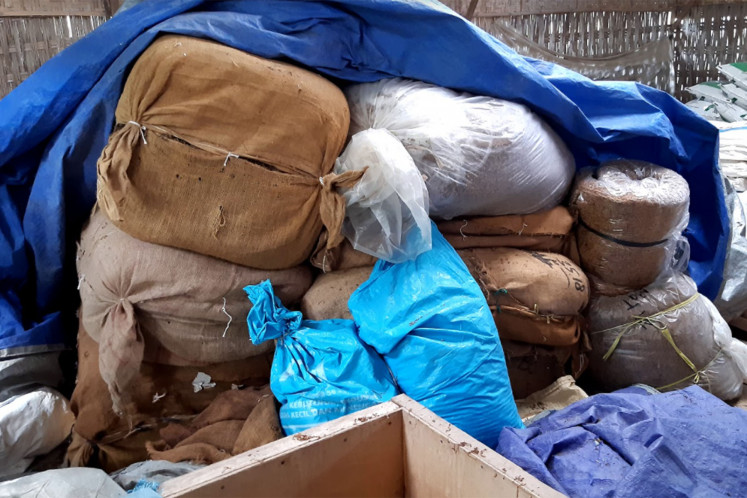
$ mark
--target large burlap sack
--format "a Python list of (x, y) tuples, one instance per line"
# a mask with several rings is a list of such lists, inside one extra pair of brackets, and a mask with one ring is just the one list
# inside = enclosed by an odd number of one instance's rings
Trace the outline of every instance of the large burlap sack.
[(588, 303), (589, 291), (589, 282), (582, 270), (563, 255), (507, 248), (478, 248), (457, 251), (480, 286), (490, 306), (501, 338), (549, 346), (569, 346), (575, 344), (581, 336), (583, 323), (582, 313)]
[[(133, 380), (131, 401), (126, 410), (127, 416), (119, 416), (113, 411), (109, 392), (99, 370), (99, 346), (81, 326), (78, 335), (78, 374), (76, 386), (71, 399), (71, 408), (76, 418), (66, 460), (73, 466), (95, 466), (111, 472), (148, 458), (146, 442), (160, 440), (159, 430), (175, 420), (189, 420), (207, 408), (218, 395), (236, 385), (259, 387), (268, 384), (273, 353), (269, 352), (251, 358), (218, 364), (195, 366), (174, 366), (143, 362)], [(209, 375), (215, 385), (195, 392), (193, 382), (199, 372)]]
[(609, 162), (596, 169), (588, 169), (580, 172), (571, 196), (571, 211), (578, 216), (579, 226), (577, 233), (579, 254), (582, 267), (587, 271), (616, 286), (641, 288), (651, 283), (665, 270), (670, 267), (675, 256), (682, 260), (682, 255), (676, 255), (682, 244), (679, 235), (688, 224), (689, 188), (685, 179), (672, 170), (641, 161), (618, 160)]
[(301, 301), (301, 310), (304, 317), (310, 320), (345, 319), (352, 319), (352, 315), (348, 308), (348, 301), (353, 292), (370, 277), (373, 266), (369, 266), (327, 273), (319, 276)]
[(119, 230), (100, 211), (95, 210), (81, 237), (77, 264), (80, 283), (81, 307), (80, 314), (84, 327), (99, 344), (101, 374), (109, 386), (117, 411), (127, 402), (128, 392), (146, 351), (158, 346), (193, 363), (214, 363), (239, 360), (263, 353), (272, 346), (254, 346), (248, 335), (246, 317), (251, 307), (242, 290), (244, 286), (270, 279), (285, 303), (296, 304), (312, 283), (310, 269), (303, 267), (274, 271), (257, 270), (186, 251), (140, 241)]
[(264, 59), (214, 42), (183, 36), (166, 35), (159, 38), (138, 58), (127, 80), (116, 111), (117, 126), (98, 161), (98, 199), (108, 217), (123, 230), (141, 240), (187, 249), (255, 268), (280, 269), (298, 265), (310, 255), (324, 222), (337, 235), (344, 216), (344, 202), (333, 193), (339, 183), (361, 175), (333, 176), (320, 183), (320, 178), (329, 174), (345, 142), (350, 116), (343, 94), (335, 85), (314, 73), (288, 64)]
[(438, 229), (455, 249), (487, 247), (510, 247), (531, 250), (565, 253), (569, 235), (573, 226), (574, 220), (567, 208), (559, 206), (549, 210), (527, 215), (512, 215), (489, 217), (456, 218), (450, 221), (437, 222)]
[(423, 177), (429, 194), (431, 216), (443, 219), (469, 215), (488, 216), (531, 213), (551, 208), (563, 202), (576, 170), (573, 157), (559, 136), (538, 116), (524, 105), (490, 97), (465, 94), (419, 81), (395, 78), (350, 86), (345, 90), (351, 113), (350, 135), (370, 128), (388, 130), (405, 146)]
[(670, 277), (661, 279), (646, 288), (619, 296), (593, 296), (587, 313), (592, 346), (589, 369), (592, 378), (600, 388), (611, 391), (638, 383), (646, 384), (661, 390), (679, 389), (696, 383), (720, 398), (727, 400), (740, 396), (745, 373), (741, 366), (747, 358), (743, 351), (744, 346), (733, 338), (728, 326), (708, 299), (698, 294), (695, 283), (683, 273), (673, 273)]

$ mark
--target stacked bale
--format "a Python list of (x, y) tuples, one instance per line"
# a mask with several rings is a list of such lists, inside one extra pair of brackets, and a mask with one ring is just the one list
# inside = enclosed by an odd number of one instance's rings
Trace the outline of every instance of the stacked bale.
[(604, 390), (614, 390), (638, 383), (645, 384), (661, 390), (681, 389), (695, 383), (722, 399), (729, 400), (741, 395), (744, 376), (734, 355), (741, 355), (731, 336), (729, 327), (709, 300), (698, 294), (696, 284), (684, 274), (675, 272), (668, 277), (660, 279), (643, 289), (616, 296), (593, 295), (588, 314), (592, 347), (589, 371), (596, 384)]
[(577, 239), (580, 262), (584, 270), (609, 284), (626, 288), (639, 289), (650, 284), (671, 265), (678, 239), (688, 222), (689, 188), (685, 179), (672, 170), (640, 161), (619, 160), (606, 163), (597, 169), (588, 169), (580, 173), (571, 196), (571, 207), (578, 217)]
[[(158, 38), (139, 58), (128, 77), (116, 111), (117, 124), (98, 162), (98, 205), (82, 235), (78, 260), (81, 299), (80, 370), (72, 406), (78, 418), (68, 458), (75, 465), (97, 464), (111, 470), (147, 458), (146, 443), (155, 451), (170, 451), (171, 444), (155, 446), (166, 420), (183, 419), (186, 428), (198, 429), (188, 422), (231, 386), (263, 386), (269, 381), (271, 346), (254, 346), (249, 339), (246, 318), (251, 306), (242, 288), (270, 279), (277, 294), (288, 307), (298, 303), (312, 283), (311, 270), (302, 264), (309, 258), (325, 225), (330, 235), (323, 250), (335, 251), (344, 214), (335, 188), (353, 184), (361, 173), (329, 174), (348, 134), (349, 112), (343, 94), (334, 84), (308, 71), (283, 63), (267, 60), (213, 42), (171, 34)], [(214, 462), (224, 448), (218, 443), (209, 459)], [(257, 432), (263, 441), (276, 433), (269, 429)], [(258, 420), (271, 420), (267, 404)]]
[(725, 400), (741, 394), (742, 375), (733, 357), (733, 345), (728, 327), (708, 299), (698, 294), (694, 282), (675, 268), (686, 266), (687, 252), (680, 250), (687, 245), (681, 234), (688, 222), (689, 190), (687, 182), (674, 171), (642, 161), (617, 160), (580, 173), (571, 196), (571, 210), (579, 217), (576, 238), (579, 263), (590, 275), (592, 291), (588, 317), (591, 346), (589, 372), (597, 387), (603, 390), (614, 390), (640, 382), (662, 390), (681, 388), (696, 383)]
[(438, 229), (455, 249), (505, 247), (567, 254), (569, 238), (575, 220), (566, 207), (558, 206), (549, 210), (525, 215), (462, 217), (447, 221), (437, 222)]
[(492, 311), (504, 348), (510, 377), (515, 398), (523, 398), (547, 386), (565, 374), (569, 358), (574, 357), (573, 374), (581, 375), (584, 362), (581, 357), (586, 348), (585, 327), (583, 316), (589, 297), (589, 282), (584, 272), (565, 256), (558, 254), (501, 247), (490, 248), (462, 249), (457, 251), (480, 286)]
[(98, 200), (106, 214), (120, 229), (141, 240), (181, 248), (255, 268), (282, 269), (300, 264), (310, 256), (322, 228), (322, 216), (330, 226), (337, 227), (342, 221), (333, 201), (332, 186), (341, 179), (331, 178), (323, 184), (318, 179), (330, 173), (346, 139), (350, 114), (343, 94), (334, 84), (308, 71), (281, 62), (266, 60), (214, 42), (181, 36), (163, 36), (153, 43), (140, 57), (128, 77), (116, 111), (117, 126), (98, 163)]

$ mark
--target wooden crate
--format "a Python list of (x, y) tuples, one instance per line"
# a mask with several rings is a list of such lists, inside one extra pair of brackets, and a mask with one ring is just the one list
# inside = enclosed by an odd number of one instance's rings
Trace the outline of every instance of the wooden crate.
[(286, 497), (450, 497), (558, 497), (563, 496), (494, 451), (445, 421), (402, 394), (390, 401), (325, 424), (163, 483), (160, 492), (164, 497), (233, 497), (237, 496)]
[(685, 101), (693, 98), (683, 90), (697, 83), (719, 78), (717, 65), (747, 59), (747, 1), (741, 0), (443, 0), (446, 4), (491, 34), (497, 34), (501, 25), (509, 25), (533, 42), (558, 54), (574, 57), (603, 58), (633, 51), (648, 43), (665, 37), (671, 40), (674, 52), (675, 95)]

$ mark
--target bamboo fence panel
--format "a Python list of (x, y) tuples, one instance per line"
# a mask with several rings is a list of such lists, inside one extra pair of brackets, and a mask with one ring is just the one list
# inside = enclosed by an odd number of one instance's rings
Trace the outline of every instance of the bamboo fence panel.
[(49, 59), (88, 34), (107, 20), (113, 13), (113, 3), (107, 0), (0, 0), (0, 99), (6, 95)]
[(447, 4), (473, 21), (487, 32), (498, 35), (501, 25), (508, 25), (533, 42), (555, 53), (572, 57), (597, 59), (628, 53), (639, 49), (647, 43), (665, 38), (670, 39), (673, 45), (675, 77), (675, 95), (684, 100), (690, 99), (684, 88), (700, 82), (719, 78), (717, 65), (747, 59), (747, 1), (741, 0), (465, 0), (447, 0)]

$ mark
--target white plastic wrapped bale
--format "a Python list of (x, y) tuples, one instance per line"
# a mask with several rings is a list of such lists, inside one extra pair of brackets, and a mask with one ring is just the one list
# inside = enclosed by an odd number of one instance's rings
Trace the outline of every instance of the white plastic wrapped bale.
[(365, 169), (363, 176), (353, 187), (346, 190), (343, 195), (346, 202), (345, 219), (343, 223), (342, 232), (356, 250), (392, 263), (400, 263), (412, 259), (431, 248), (431, 224), (428, 211), (428, 191), (411, 157), (399, 141), (387, 130), (365, 130), (354, 135), (342, 154), (336, 161), (334, 172), (338, 174)]
[(648, 385), (660, 390), (680, 389), (696, 383), (723, 400), (730, 400), (740, 396), (747, 371), (747, 347), (742, 342), (732, 338), (730, 328), (709, 300), (698, 294), (695, 283), (683, 273), (675, 273), (643, 289), (619, 296), (593, 296), (588, 313), (588, 317), (592, 350), (589, 357), (589, 373), (600, 388), (611, 391), (639, 383)]
[(34, 391), (13, 397), (0, 404), (0, 477), (5, 477), (24, 472), (36, 456), (43, 455), (51, 451), (69, 436), (75, 419), (68, 402), (61, 394), (50, 388), (41, 388)]
[(571, 212), (578, 215), (577, 239), (579, 256), (583, 269), (608, 283), (624, 287), (639, 289), (653, 282), (663, 272), (674, 267), (686, 267), (689, 256), (689, 246), (681, 234), (689, 221), (689, 188), (685, 179), (672, 170), (642, 161), (617, 160), (606, 163), (595, 169), (585, 169), (580, 172), (570, 199)]
[(370, 128), (387, 130), (399, 139), (410, 154), (423, 177), (430, 197), (430, 216), (449, 220), (455, 216), (472, 215), (494, 216), (512, 214), (525, 214), (551, 208), (561, 203), (570, 187), (575, 171), (574, 159), (561, 139), (543, 120), (523, 105), (485, 96), (474, 96), (421, 82), (396, 78), (351, 86), (345, 91), (351, 113), (351, 135)]

